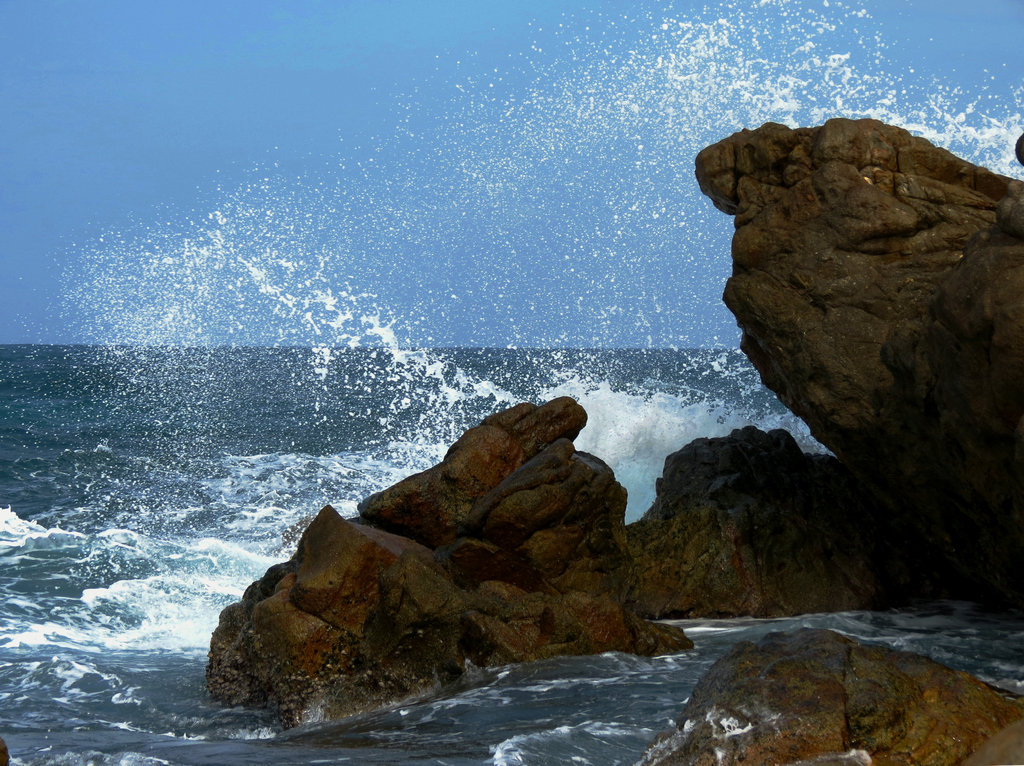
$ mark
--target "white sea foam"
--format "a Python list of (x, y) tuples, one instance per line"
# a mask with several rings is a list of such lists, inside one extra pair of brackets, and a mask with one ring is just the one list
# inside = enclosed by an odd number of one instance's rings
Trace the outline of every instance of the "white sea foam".
[[(522, 735), (517, 735), (503, 741), (492, 748), (492, 763), (496, 766), (513, 766), (535, 762), (537, 751), (544, 752), (551, 741), (562, 741), (582, 737), (606, 741), (610, 739), (636, 737), (638, 732), (637, 727), (608, 722), (587, 721), (576, 725), (564, 725)], [(577, 755), (568, 757), (566, 762), (585, 764), (593, 763), (587, 758)]]
[(806, 451), (823, 451), (822, 446), (813, 439), (802, 421), (791, 415), (747, 412), (732, 404), (703, 400), (694, 402), (691, 397), (659, 393), (632, 393), (613, 389), (607, 382), (594, 385), (573, 379), (546, 393), (551, 396), (569, 395), (577, 399), (588, 413), (588, 423), (575, 442), (576, 448), (600, 456), (614, 471), (617, 479), (628, 491), (627, 521), (634, 520), (650, 507), (655, 497), (655, 480), (661, 476), (666, 457), (696, 438), (725, 436), (734, 429), (753, 424), (765, 429), (784, 428), (792, 432)]
[(6, 548), (9, 552), (16, 549), (25, 550), (35, 550), (58, 547), (68, 542), (81, 539), (83, 535), (57, 527), (49, 528), (44, 527), (32, 521), (22, 519), (9, 507), (0, 507), (0, 549)]
[[(91, 650), (141, 650), (164, 649), (188, 652), (206, 648), (221, 608), (240, 597), (244, 588), (275, 560), (270, 554), (255, 551), (243, 545), (216, 538), (164, 540), (151, 537), (144, 532), (113, 528), (90, 534), (53, 530), (20, 519), (8, 509), (0, 509), (3, 524), (0, 531), (7, 566), (29, 567), (40, 550), (40, 540), (48, 541), (43, 550), (59, 552), (64, 557), (62, 567), (79, 574), (62, 576), (48, 568), (44, 577), (65, 582), (66, 595), (59, 598), (60, 608), (52, 611), (47, 596), (33, 598), (11, 594), (0, 597), (5, 619), (0, 629), (0, 648), (47, 646)], [(80, 581), (99, 578), (105, 584), (80, 589), (75, 599), (74, 588)], [(155, 572), (147, 575), (123, 577), (135, 568)]]

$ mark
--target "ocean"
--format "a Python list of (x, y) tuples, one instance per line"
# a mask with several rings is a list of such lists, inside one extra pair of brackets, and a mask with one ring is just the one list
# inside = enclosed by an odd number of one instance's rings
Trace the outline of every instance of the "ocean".
[(219, 613), (270, 565), (292, 554), (281, 535), (326, 503), (352, 516), (360, 499), (438, 461), (454, 438), (488, 414), (520, 401), (540, 402), (566, 393), (581, 401), (591, 418), (575, 444), (609, 462), (630, 494), (626, 520), (637, 519), (650, 504), (665, 456), (695, 437), (724, 434), (746, 424), (792, 429), (806, 450), (822, 449), (760, 384), (756, 373), (736, 350), (608, 350), (140, 347), (136, 346), (0, 346), (0, 732), (17, 764), (224, 764), (403, 763), (470, 764), (629, 764), (675, 718), (700, 675), (735, 642), (798, 626), (829, 627), (864, 640), (920, 652), (1015, 692), (1024, 694), (1023, 615), (991, 615), (968, 603), (929, 603), (898, 611), (811, 615), (790, 619), (681, 622), (696, 645), (694, 651), (651, 659), (612, 653), (472, 671), (455, 685), (376, 713), (282, 731), (269, 711), (226, 708), (209, 700), (204, 681), (206, 653)]

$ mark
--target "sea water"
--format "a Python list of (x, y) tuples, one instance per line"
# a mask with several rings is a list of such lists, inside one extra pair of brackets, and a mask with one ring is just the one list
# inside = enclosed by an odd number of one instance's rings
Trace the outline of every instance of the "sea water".
[(694, 651), (655, 659), (609, 654), (471, 671), (458, 683), (376, 713), (282, 731), (269, 711), (226, 708), (210, 700), (204, 685), (205, 654), (219, 613), (270, 565), (291, 555), (282, 533), (329, 502), (349, 516), (361, 498), (437, 461), (455, 435), (489, 413), (515, 403), (573, 394), (591, 418), (575, 443), (607, 460), (629, 492), (628, 520), (637, 518), (650, 504), (664, 457), (694, 437), (724, 434), (748, 423), (793, 429), (807, 449), (821, 448), (758, 382), (756, 374), (737, 351), (435, 349), (394, 355), (386, 349), (343, 349), (332, 353), (325, 376), (314, 367), (310, 349), (211, 349), (0, 346), (0, 732), (21, 764), (437, 763), (458, 764), (629, 763), (677, 715), (698, 677), (735, 641), (802, 625), (831, 627), (862, 639), (920, 651), (1014, 691), (1024, 692), (1019, 640), (1024, 618), (984, 614), (968, 604), (934, 604), (892, 613), (850, 613), (768, 621), (744, 620), (682, 623), (697, 646)]
[(393, 131), (301, 166), (259, 162), (243, 180), (213, 168), (192, 209), (139, 211), (135, 223), (68, 244), (62, 303), (69, 334), (83, 345), (0, 347), (0, 731), (18, 764), (629, 763), (677, 716), (697, 679), (731, 644), (772, 630), (811, 625), (926, 654), (1012, 691), (1022, 692), (1021, 615), (991, 615), (970, 604), (923, 604), (904, 611), (686, 623), (694, 651), (655, 659), (610, 654), (470, 671), (457, 684), (373, 714), (282, 731), (269, 711), (225, 708), (211, 701), (203, 684), (206, 652), (219, 613), (270, 565), (291, 555), (282, 533), (327, 503), (350, 517), (363, 497), (438, 461), (461, 431), (510, 404), (573, 395), (590, 418), (575, 444), (607, 461), (628, 491), (627, 521), (649, 508), (665, 457), (695, 437), (722, 435), (747, 424), (790, 429), (807, 451), (823, 449), (761, 384), (738, 350), (738, 333), (719, 297), (729, 273), (730, 222), (701, 197), (693, 177), (693, 157), (707, 144), (768, 120), (811, 126), (833, 116), (874, 117), (903, 126), (995, 171), (1014, 174), (1012, 145), (1022, 130), (1020, 80), (998, 73), (970, 90), (900, 62), (886, 30), (863, 3), (720, 0), (703, 5), (648, 1), (571, 16), (501, 65), (459, 62), (458, 75), (429, 79), (396, 102)]

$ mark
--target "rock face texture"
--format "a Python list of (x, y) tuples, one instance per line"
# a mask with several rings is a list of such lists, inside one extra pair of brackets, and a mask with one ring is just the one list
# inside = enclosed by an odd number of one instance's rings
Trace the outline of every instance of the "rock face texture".
[(638, 613), (655, 618), (792, 615), (801, 613), (882, 607), (901, 575), (896, 563), (907, 557), (893, 554), (884, 535), (879, 535), (879, 506), (833, 456), (804, 454), (789, 433), (779, 430), (767, 433), (749, 426), (722, 438), (698, 439), (667, 458), (654, 505), (643, 518), (627, 527), (627, 536), (636, 563), (631, 602)]
[(586, 413), (578, 403), (566, 396), (539, 407), (526, 402), (486, 418), (480, 425), (467, 431), (449, 450), (441, 463), (364, 500), (359, 507), (361, 517), (374, 526), (417, 539), (432, 548), (453, 542), (458, 535), (458, 527), (469, 514), (475, 501), (558, 438), (574, 439), (586, 423)]
[(916, 655), (860, 644), (831, 631), (804, 630), (789, 634), (772, 633), (757, 643), (742, 642), (716, 663), (699, 682), (678, 720), (677, 728), (659, 736), (639, 762), (645, 766), (672, 764), (699, 766), (725, 766), (736, 763), (779, 764), (876, 764), (916, 766), (953, 766), (960, 763), (991, 736), (1024, 715), (1024, 708), (972, 677)]
[(793, 130), (774, 123), (736, 134), (702, 151), (696, 161), (700, 187), (720, 209), (735, 216), (733, 271), (723, 295), (743, 331), (742, 347), (760, 372), (762, 379), (888, 510), (892, 540), (926, 550), (942, 584), (938, 594), (1024, 603), (1024, 567), (1019, 566), (1024, 537), (1024, 305), (1024, 243), (1021, 224), (1022, 185), (966, 162), (902, 130), (875, 121), (835, 119), (818, 128)]
[(622, 607), (631, 570), (623, 523), (625, 492), (601, 460), (574, 450), (571, 440), (585, 423), (586, 413), (572, 399), (559, 399), (542, 406), (520, 405), (491, 417), (459, 439), (441, 464), (367, 500), (360, 523), (343, 519), (327, 505), (302, 534), (294, 557), (273, 567), (246, 590), (242, 601), (225, 608), (212, 638), (206, 679), (213, 698), (232, 705), (276, 706), (285, 725), (353, 714), (434, 690), (462, 674), (469, 663), (480, 667), (563, 655), (622, 651), (649, 655), (691, 648), (681, 629), (649, 623)]

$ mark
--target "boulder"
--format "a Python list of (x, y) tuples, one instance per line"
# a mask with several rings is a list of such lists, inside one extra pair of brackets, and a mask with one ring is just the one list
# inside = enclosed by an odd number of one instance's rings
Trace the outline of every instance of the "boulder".
[(514, 554), (559, 593), (572, 591), (609, 596), (618, 602), (625, 595), (632, 564), (625, 537), (624, 516), (627, 498), (625, 489), (615, 480), (612, 470), (596, 456), (576, 451), (569, 440), (561, 439), (533, 458), (477, 502), (464, 526), (465, 534), (495, 546), (503, 552)]
[(459, 526), (469, 513), (475, 501), (494, 488), (504, 479), (550, 444), (559, 439), (574, 439), (586, 423), (586, 411), (571, 397), (560, 397), (541, 406), (523, 403), (486, 418), (480, 425), (466, 431), (450, 448), (441, 463), (365, 499), (359, 506), (360, 515), (370, 524), (411, 538), (433, 548), (454, 542)]
[(931, 563), (922, 591), (930, 589), (936, 572), (944, 595), (1024, 604), (1024, 570), (1018, 562), (1024, 540), (1024, 457), (1024, 302), (1024, 241), (1018, 235), (1020, 186), (899, 129), (871, 120), (835, 119), (817, 128), (790, 129), (774, 123), (736, 134), (701, 152), (697, 159), (697, 181), (717, 207), (735, 216), (733, 271), (723, 295), (743, 331), (741, 346), (766, 383), (888, 511), (888, 535), (909, 549), (918, 548)]
[(910, 557), (893, 551), (879, 530), (878, 505), (833, 456), (805, 454), (790, 434), (779, 429), (766, 433), (752, 426), (736, 430), (726, 437), (697, 439), (666, 459), (654, 504), (641, 519), (627, 527), (627, 536), (636, 568), (629, 601), (636, 612), (650, 618), (754, 616), (764, 617), (882, 607), (897, 589), (902, 574), (899, 564)]
[[(245, 591), (242, 601), (225, 608), (211, 642), (207, 681), (212, 697), (228, 704), (277, 707), (284, 725), (346, 716), (433, 691), (459, 677), (470, 664), (479, 667), (528, 661), (560, 655), (621, 651), (650, 655), (678, 651), (692, 647), (681, 629), (647, 622), (622, 607), (632, 566), (624, 534), (625, 491), (602, 461), (575, 450), (570, 440), (554, 435), (566, 431), (565, 421), (583, 422), (575, 408), (557, 400), (553, 407), (518, 407), (492, 417), (462, 437), (441, 466), (419, 475), (401, 491), (388, 490), (375, 497), (416, 498), (396, 513), (366, 513), (357, 521), (344, 520), (327, 505), (305, 530), (292, 559), (272, 567)], [(491, 429), (515, 436), (510, 459), (493, 462), (494, 449), (475, 450), (474, 444), (497, 444)], [(372, 526), (369, 522), (406, 529), (421, 539), (446, 541), (432, 549), (414, 539)], [(475, 453), (491, 468), (476, 470), (471, 464)], [(411, 515), (414, 509), (428, 517), (421, 523)], [(510, 472), (490, 469), (518, 463)]]
[(3, 739), (0, 739), (0, 766), (8, 766), (9, 762), (9, 753), (6, 744)]
[(974, 678), (917, 655), (859, 643), (831, 631), (808, 629), (786, 634), (773, 632), (757, 643), (741, 642), (713, 666), (697, 685), (679, 717), (676, 728), (660, 735), (639, 761), (639, 765), (678, 764), (725, 766), (736, 763), (785, 764), (902, 764), (918, 766), (951, 766), (958, 764), (995, 733), (1024, 716), (1024, 706)]

